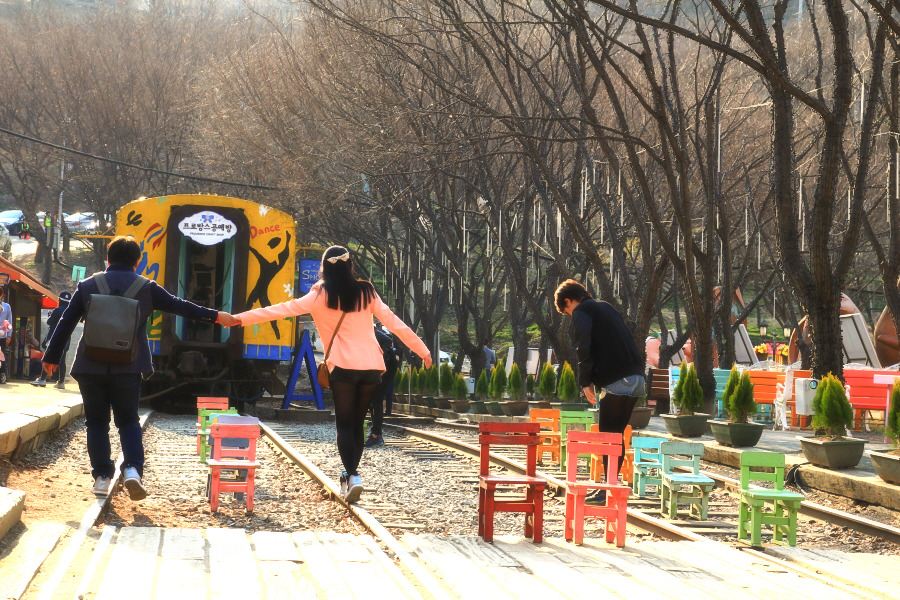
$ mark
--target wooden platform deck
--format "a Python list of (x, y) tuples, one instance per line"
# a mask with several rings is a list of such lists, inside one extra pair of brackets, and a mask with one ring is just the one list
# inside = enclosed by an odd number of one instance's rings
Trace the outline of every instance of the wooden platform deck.
[[(82, 578), (77, 597), (103, 600), (127, 597), (136, 600), (193, 598), (220, 599), (423, 599), (427, 600), (468, 599), (570, 598), (584, 593), (605, 598), (679, 598), (744, 600), (809, 598), (819, 600), (856, 597), (848, 589), (853, 588), (866, 598), (894, 598), (895, 588), (890, 576), (900, 567), (900, 556), (853, 555), (802, 549), (779, 549), (783, 564), (774, 566), (751, 554), (712, 542), (637, 542), (620, 549), (591, 538), (581, 547), (553, 537), (538, 546), (520, 537), (499, 537), (490, 545), (475, 537), (406, 534), (402, 540), (415, 567), (403, 568), (380, 549), (373, 537), (325, 532), (263, 533), (245, 534), (242, 530), (222, 529), (204, 530), (106, 527)], [(786, 567), (787, 563), (829, 575), (818, 580), (806, 578)]]

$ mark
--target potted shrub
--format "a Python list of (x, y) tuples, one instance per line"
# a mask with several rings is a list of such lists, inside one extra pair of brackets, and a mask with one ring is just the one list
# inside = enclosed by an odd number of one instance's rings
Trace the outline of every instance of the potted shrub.
[(683, 362), (679, 378), (672, 396), (672, 403), (678, 410), (678, 414), (663, 415), (664, 423), (668, 432), (672, 435), (678, 437), (696, 437), (704, 434), (708, 426), (709, 414), (695, 412), (703, 408), (703, 392), (694, 366), (687, 367)]
[(885, 434), (893, 441), (893, 448), (870, 452), (870, 457), (876, 472), (884, 481), (900, 485), (900, 381), (897, 381), (892, 388), (890, 405), (890, 409), (885, 418)]
[(564, 362), (560, 372), (557, 390), (557, 395), (561, 402), (557, 404), (559, 409), (565, 411), (572, 411), (583, 410), (587, 408), (587, 404), (579, 401), (579, 392), (573, 369), (568, 362)]
[(504, 413), (508, 416), (521, 416), (525, 415), (528, 409), (528, 403), (525, 398), (524, 383), (521, 372), (517, 364), (513, 362), (507, 381), (507, 387), (509, 398), (507, 402), (500, 403)]
[(472, 411), (477, 414), (489, 414), (485, 402), (489, 389), (487, 377), (487, 373), (484, 369), (476, 382), (474, 394), (475, 400), (471, 402)]
[(813, 429), (825, 429), (827, 435), (804, 437), (800, 438), (802, 451), (807, 460), (814, 465), (832, 469), (850, 468), (858, 464), (863, 454), (865, 440), (845, 437), (847, 429), (853, 425), (853, 413), (842, 382), (830, 373), (819, 383), (813, 402), (813, 415), (812, 425)]
[(444, 410), (452, 410), (451, 399), (456, 378), (449, 363), (442, 363), (439, 369), (439, 373), (438, 394), (436, 398), (437, 407)]
[(505, 393), (506, 387), (505, 365), (501, 360), (491, 371), (489, 385), (489, 400), (486, 404), (489, 413), (496, 416), (502, 416), (505, 414), (500, 403)]
[(757, 405), (753, 396), (754, 385), (747, 372), (739, 375), (737, 369), (733, 367), (730, 373), (723, 397), (723, 405), (731, 420), (710, 420), (709, 423), (714, 437), (719, 444), (732, 447), (752, 447), (758, 443), (765, 425), (760, 423), (750, 422), (750, 418), (757, 413)]
[(532, 400), (535, 389), (535, 379), (534, 375), (529, 373), (525, 379), (525, 388), (527, 397)]
[(397, 375), (395, 379), (395, 389), (398, 395), (406, 399), (407, 403), (409, 402), (408, 394), (407, 379), (407, 370), (400, 370)]
[(465, 378), (461, 374), (457, 374), (454, 378), (452, 389), (452, 398), (450, 401), (453, 411), (460, 414), (469, 412), (470, 404), (468, 398), (468, 392)]
[(540, 397), (543, 401), (549, 402), (556, 397), (556, 375), (555, 371), (550, 363), (544, 363), (538, 381), (537, 390)]
[(436, 397), (439, 392), (438, 369), (437, 365), (433, 364), (429, 369), (425, 370), (423, 378), (424, 380), (424, 396), (425, 404), (431, 408), (437, 408), (437, 404)]

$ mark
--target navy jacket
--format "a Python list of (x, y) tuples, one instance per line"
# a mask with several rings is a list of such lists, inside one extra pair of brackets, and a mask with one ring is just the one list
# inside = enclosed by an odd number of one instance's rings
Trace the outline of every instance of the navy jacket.
[(643, 375), (644, 369), (637, 347), (621, 316), (609, 303), (587, 298), (580, 302), (573, 312), (573, 340), (576, 346), (579, 363), (579, 384), (582, 388), (592, 384), (599, 387), (604, 387), (630, 375)]
[[(135, 362), (128, 364), (115, 364), (96, 361), (86, 356), (83, 350), (83, 343), (79, 342), (74, 363), (71, 370), (72, 374), (86, 373), (91, 374), (148, 373), (153, 371), (150, 349), (146, 331), (146, 321), (154, 310), (177, 314), (186, 318), (214, 323), (218, 314), (216, 310), (202, 307), (174, 296), (151, 280), (148, 284), (143, 287), (136, 298), (140, 304), (140, 317), (142, 324), (139, 330), (139, 340)], [(42, 362), (59, 365), (60, 358), (76, 325), (83, 318), (88, 298), (99, 290), (92, 276), (80, 282), (68, 306), (54, 331)], [(130, 268), (111, 265), (106, 269), (106, 278), (112, 294), (123, 294), (138, 275)]]

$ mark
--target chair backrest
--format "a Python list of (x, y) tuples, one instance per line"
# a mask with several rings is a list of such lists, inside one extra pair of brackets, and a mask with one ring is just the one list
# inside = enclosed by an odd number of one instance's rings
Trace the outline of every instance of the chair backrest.
[(704, 451), (704, 444), (696, 442), (664, 441), (660, 445), (660, 453), (663, 472), (668, 474), (673, 472), (676, 467), (689, 467), (694, 475), (699, 474), (699, 463)]
[(229, 407), (229, 398), (225, 397), (197, 397), (197, 406), (198, 410), (202, 409), (221, 410), (227, 410)]
[[(217, 460), (226, 460), (230, 459), (255, 461), (257, 440), (260, 436), (260, 427), (256, 424), (234, 424), (212, 423), (210, 427), (210, 435), (213, 439), (212, 459)], [(222, 442), (226, 439), (241, 439), (248, 440), (246, 446), (237, 446), (227, 445)]]
[[(252, 425), (259, 426), (259, 419), (251, 416), (241, 416), (236, 414), (220, 413), (211, 414), (211, 424), (229, 424)], [(248, 438), (223, 438), (221, 442), (224, 446), (239, 447), (246, 447), (249, 442)]]
[(840, 316), (842, 346), (845, 363), (859, 363), (868, 365), (877, 369), (882, 368), (866, 325), (861, 314), (857, 312)]
[(479, 427), (480, 461), (480, 475), (485, 476), (489, 474), (490, 456), (490, 446), (494, 445), (505, 446), (527, 446), (526, 475), (531, 476), (536, 475), (537, 447), (541, 442), (539, 423), (516, 423), (494, 422), (480, 422)]
[(540, 424), (542, 430), (553, 431), (559, 431), (560, 410), (556, 409), (540, 409), (534, 408), (529, 410), (529, 417), (531, 422)]
[(735, 332), (734, 336), (735, 340), (735, 362), (740, 365), (748, 366), (756, 363), (758, 360), (755, 350), (746, 328), (743, 324), (739, 324), (738, 328)]
[(632, 437), (631, 442), (631, 446), (634, 450), (634, 462), (653, 461), (660, 462), (660, 446), (665, 440), (664, 438), (644, 437)]
[[(603, 455), (611, 457), (620, 457), (623, 453), (623, 436), (617, 433), (580, 431), (571, 431), (568, 437), (567, 450), (566, 480), (574, 483), (577, 479), (579, 455)], [(607, 482), (618, 482), (618, 460), (608, 460)]]
[(774, 482), (774, 490), (782, 490), (784, 483), (785, 455), (777, 452), (747, 451), (741, 453), (740, 461), (741, 469), (741, 490), (749, 490), (749, 484), (754, 481)]
[[(624, 445), (626, 452), (631, 448), (632, 433), (632, 429), (631, 425), (627, 425), (623, 433)], [(599, 428), (599, 424), (591, 424), (589, 431), (595, 433), (600, 432)]]

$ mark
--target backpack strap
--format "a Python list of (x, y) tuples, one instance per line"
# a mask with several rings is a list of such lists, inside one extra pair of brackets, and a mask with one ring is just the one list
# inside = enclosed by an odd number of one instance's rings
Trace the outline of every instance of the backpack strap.
[(134, 299), (142, 288), (147, 284), (150, 280), (142, 276), (138, 275), (131, 285), (127, 289), (122, 296), (129, 298)]
[(110, 295), (110, 290), (109, 286), (107, 282), (105, 273), (97, 273), (93, 278), (101, 295)]

